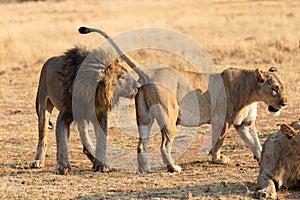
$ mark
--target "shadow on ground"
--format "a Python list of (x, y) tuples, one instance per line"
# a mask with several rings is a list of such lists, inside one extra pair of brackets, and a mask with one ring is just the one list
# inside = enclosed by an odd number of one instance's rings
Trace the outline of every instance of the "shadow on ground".
[(255, 197), (254, 192), (252, 192), (256, 190), (256, 184), (252, 182), (240, 182), (232, 183), (218, 182), (208, 184), (200, 184), (192, 186), (182, 187), (159, 188), (157, 189), (148, 189), (136, 191), (120, 191), (114, 190), (108, 191), (104, 194), (99, 193), (99, 194), (84, 196), (79, 196), (75, 198), (76, 200), (85, 199), (162, 199), (183, 199), (198, 198), (196, 197), (202, 198), (206, 197), (215, 198), (219, 198), (224, 197), (225, 199), (227, 195), (237, 195), (238, 197), (253, 198)]

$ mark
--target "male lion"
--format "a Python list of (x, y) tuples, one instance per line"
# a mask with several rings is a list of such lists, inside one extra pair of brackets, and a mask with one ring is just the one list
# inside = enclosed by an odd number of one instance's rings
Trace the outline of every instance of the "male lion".
[[(57, 156), (57, 164), (56, 173), (61, 174), (66, 174), (70, 172), (69, 156), (67, 143), (69, 138), (70, 126), (73, 120), (72, 105), (72, 101), (73, 85), (76, 77), (81, 65), (90, 52), (85, 47), (77, 46), (68, 50), (62, 55), (53, 57), (47, 60), (42, 69), (41, 72), (36, 100), (36, 110), (38, 117), (39, 140), (38, 141), (37, 150), (34, 161), (30, 163), (30, 168), (39, 168), (44, 167), (47, 142), (47, 128), (52, 111), (54, 107), (60, 111), (57, 119), (56, 128)], [(114, 104), (118, 102), (119, 97), (132, 98), (136, 93), (138, 85), (136, 81), (128, 74), (126, 69), (116, 60), (111, 62), (109, 52), (99, 49), (97, 53), (97, 61), (105, 67), (99, 67), (94, 72), (98, 77), (98, 84), (96, 92), (95, 106), (98, 111), (98, 115), (104, 113), (106, 117), (99, 119), (101, 124), (107, 124), (106, 114)], [(94, 158), (92, 153), (93, 149), (86, 149), (90, 144), (83, 140), (84, 148), (84, 152), (94, 164), (94, 170), (99, 170), (106, 171), (105, 167), (101, 168), (98, 161)]]
[[(258, 69), (253, 70), (230, 68), (217, 75), (211, 75), (209, 85), (205, 84), (203, 77), (200, 73), (192, 72), (180, 71), (169, 68), (158, 68), (150, 70), (144, 70), (131, 58), (123, 52), (107, 34), (98, 29), (82, 27), (78, 30), (82, 33), (97, 32), (104, 36), (112, 45), (121, 57), (140, 77), (141, 84), (144, 84), (139, 89), (135, 99), (136, 107), (136, 115), (139, 133), (138, 156), (138, 168), (140, 172), (146, 172), (150, 171), (147, 162), (147, 145), (152, 125), (155, 119), (157, 121), (162, 133), (162, 139), (161, 152), (163, 160), (170, 172), (177, 172), (181, 171), (181, 167), (174, 164), (171, 154), (171, 148), (175, 135), (176, 125), (193, 127), (205, 124), (212, 124), (213, 138), (213, 142), (214, 146), (211, 150), (212, 158), (213, 162), (220, 163), (227, 163), (226, 157), (221, 155), (221, 150), (228, 128), (233, 125), (241, 137), (251, 150), (256, 158), (260, 161), (261, 147), (257, 134), (255, 124), (257, 109), (257, 103), (261, 101), (266, 103), (269, 107), (269, 112), (276, 112), (285, 107), (287, 103), (285, 95), (285, 87), (275, 67), (270, 68), (268, 72), (264, 72)], [(218, 84), (220, 85), (224, 84), (225, 91), (213, 91), (218, 88)], [(219, 114), (219, 110), (225, 110), (224, 122), (220, 121), (224, 117)], [(217, 102), (211, 102), (212, 95), (217, 98)], [(217, 129), (221, 130), (220, 137), (215, 132)], [(226, 99), (222, 99), (222, 92)], [(219, 103), (223, 101), (224, 107)]]
[(282, 124), (279, 131), (269, 136), (268, 137), (263, 146), (261, 162), (260, 171), (257, 182), (259, 190), (258, 191), (258, 198), (261, 199), (270, 198), (275, 199), (277, 198), (276, 189), (283, 187), (291, 188), (294, 187), (299, 187), (300, 175), (300, 129), (300, 121), (296, 121), (289, 125), (285, 124)]

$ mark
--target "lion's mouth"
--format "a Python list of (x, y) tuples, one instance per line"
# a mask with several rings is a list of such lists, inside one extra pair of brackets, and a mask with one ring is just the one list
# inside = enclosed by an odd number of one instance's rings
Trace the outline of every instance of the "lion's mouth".
[(269, 105), (268, 108), (269, 112), (278, 112), (279, 110), (280, 109), (274, 108), (274, 107)]
[(274, 107), (269, 105), (268, 108), (269, 112), (273, 115), (275, 116), (279, 116), (280, 114), (280, 109)]

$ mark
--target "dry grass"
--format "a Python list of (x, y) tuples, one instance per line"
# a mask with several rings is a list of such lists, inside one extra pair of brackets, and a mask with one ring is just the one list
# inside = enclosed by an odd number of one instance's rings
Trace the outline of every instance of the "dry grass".
[[(197, 42), (212, 55), (220, 70), (230, 66), (248, 68), (259, 67), (265, 70), (272, 65), (277, 65), (286, 83), (290, 105), (279, 118), (269, 116), (264, 105), (260, 105), (257, 123), (262, 143), (266, 136), (277, 129), (276, 124), (297, 119), (300, 114), (299, 104), (300, 96), (300, 50), (299, 46), (300, 24), (300, 2), (296, 1), (186, 1), (179, 0), (150, 1), (118, 0), (112, 1), (104, 0), (31, 2), (16, 4), (0, 4), (2, 34), (0, 36), (0, 102), (0, 162), (0, 199), (116, 199), (120, 198), (131, 199), (168, 199), (182, 199), (190, 193), (197, 199), (253, 199), (259, 169), (249, 150), (231, 128), (223, 151), (231, 157), (232, 162), (229, 166), (215, 165), (205, 159), (199, 161), (197, 149), (192, 147), (178, 162), (183, 166), (184, 170), (181, 174), (170, 174), (161, 170), (148, 174), (139, 174), (126, 172), (114, 172), (110, 174), (94, 173), (90, 171), (91, 164), (81, 152), (81, 143), (76, 131), (72, 129), (70, 148), (71, 164), (73, 168), (73, 176), (54, 176), (56, 146), (55, 145), (55, 132), (49, 132), (49, 144), (45, 170), (30, 170), (27, 166), (34, 156), (37, 137), (37, 121), (34, 104), (39, 73), (42, 64), (48, 57), (60, 54), (77, 43), (86, 44), (90, 49), (96, 46), (104, 39), (94, 34), (82, 36), (77, 33), (77, 28), (83, 25), (99, 27), (111, 35), (142, 27), (157, 27), (171, 29), (184, 33)], [(281, 197), (285, 199), (299, 198), (299, 191), (281, 191)], [(137, 53), (132, 55), (142, 63), (150, 62), (147, 53)], [(128, 149), (136, 145), (136, 141), (129, 141)], [(177, 65), (168, 61), (168, 56), (164, 58), (167, 64)], [(114, 142), (125, 142), (121, 138)], [(158, 59), (155, 54), (153, 59)], [(111, 135), (115, 129), (111, 129)]]

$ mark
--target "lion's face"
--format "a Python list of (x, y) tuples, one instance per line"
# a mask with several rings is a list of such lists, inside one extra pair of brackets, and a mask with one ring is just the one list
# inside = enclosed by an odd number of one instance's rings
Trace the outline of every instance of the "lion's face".
[(269, 106), (268, 108), (270, 112), (274, 112), (275, 113), (284, 108), (287, 104), (287, 99), (285, 93), (285, 87), (283, 81), (281, 80), (275, 67), (271, 67), (268, 72), (262, 72), (258, 70), (256, 71), (257, 73), (257, 78), (260, 89), (259, 90), (259, 95), (262, 96), (263, 101)]
[(137, 92), (137, 88), (140, 86), (138, 82), (131, 76), (129, 74), (125, 68), (121, 65), (118, 63), (117, 62), (115, 69), (116, 70), (115, 72), (117, 77), (117, 81), (114, 90), (114, 96), (117, 100), (119, 97), (130, 98), (134, 98)]
[(292, 122), (292, 123), (288, 125), (286, 124), (282, 124), (281, 127), (281, 131), (289, 140), (288, 139), (289, 143), (293, 146), (293, 151), (295, 151), (300, 157), (300, 133), (299, 135), (300, 129), (300, 118), (298, 121)]

